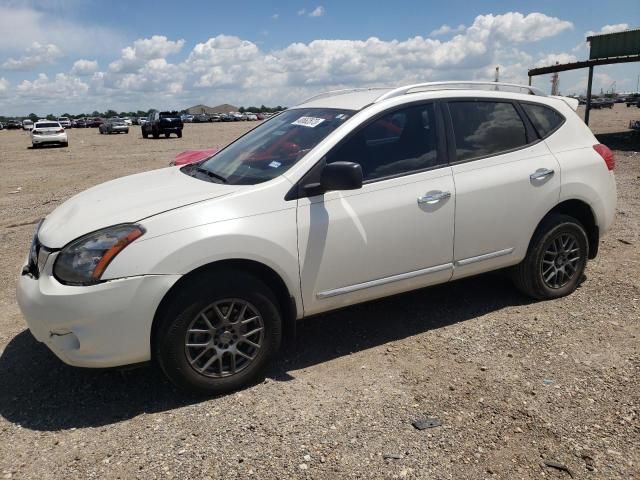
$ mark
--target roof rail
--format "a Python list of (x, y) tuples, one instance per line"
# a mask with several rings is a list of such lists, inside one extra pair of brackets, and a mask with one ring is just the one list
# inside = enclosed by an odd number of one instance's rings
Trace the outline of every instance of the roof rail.
[(299, 103), (301, 105), (309, 102), (315, 100), (326, 97), (363, 91), (384, 90), (389, 90), (389, 87), (365, 87), (361, 88), (357, 88), (341, 89), (324, 92), (311, 97)]
[(444, 81), (442, 82), (429, 82), (410, 85), (397, 88), (385, 93), (379, 97), (375, 99), (375, 103), (388, 99), (408, 94), (432, 90), (460, 89), (475, 90), (485, 90), (508, 91), (515, 93), (524, 93), (533, 95), (546, 96), (542, 91), (534, 87), (510, 83), (483, 81)]

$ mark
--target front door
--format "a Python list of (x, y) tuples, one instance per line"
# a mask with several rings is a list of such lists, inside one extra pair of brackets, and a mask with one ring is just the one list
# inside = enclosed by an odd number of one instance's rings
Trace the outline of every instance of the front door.
[(443, 152), (439, 152), (434, 103), (426, 103), (393, 111), (373, 120), (353, 134), (328, 154), (326, 161), (355, 161), (361, 164), (365, 182), (361, 189), (350, 191), (336, 191), (298, 200), (298, 238), (301, 283), (305, 316), (335, 308), (449, 280), (452, 274), (455, 192), (451, 168), (443, 160)]

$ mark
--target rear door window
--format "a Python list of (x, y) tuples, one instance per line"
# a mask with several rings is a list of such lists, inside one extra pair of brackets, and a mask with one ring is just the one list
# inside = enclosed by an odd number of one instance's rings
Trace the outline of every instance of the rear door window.
[(522, 103), (521, 105), (526, 113), (541, 139), (545, 138), (558, 128), (564, 122), (564, 117), (552, 108), (542, 105), (537, 105), (526, 103)]
[(453, 101), (448, 104), (454, 131), (456, 158), (457, 162), (494, 155), (495, 155), (528, 145), (525, 125), (513, 104), (509, 102), (477, 101)]

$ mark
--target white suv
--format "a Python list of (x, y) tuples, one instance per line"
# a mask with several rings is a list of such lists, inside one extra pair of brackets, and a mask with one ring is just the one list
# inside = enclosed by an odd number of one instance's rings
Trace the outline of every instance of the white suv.
[(170, 379), (180, 386), (208, 393), (226, 392), (256, 380), (298, 319), (341, 307), (510, 266), (517, 287), (537, 300), (569, 295), (581, 281), (587, 260), (596, 256), (599, 239), (613, 222), (616, 199), (613, 156), (574, 112), (575, 101), (546, 96), (529, 87), (465, 82), (421, 84), (395, 89), (364, 89), (325, 93), (274, 116), (211, 157), (191, 165), (162, 169), (113, 180), (73, 197), (45, 218), (38, 228), (19, 281), (18, 300), (32, 333), (66, 363), (87, 367), (110, 367), (155, 359)]

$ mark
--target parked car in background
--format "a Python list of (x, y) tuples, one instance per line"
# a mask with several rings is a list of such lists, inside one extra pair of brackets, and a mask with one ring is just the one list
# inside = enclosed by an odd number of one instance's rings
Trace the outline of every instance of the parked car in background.
[(123, 119), (117, 118), (110, 118), (98, 127), (100, 134), (105, 134), (122, 133), (129, 134), (129, 127)]
[(29, 130), (33, 129), (34, 124), (32, 120), (28, 119), (24, 119), (22, 122), (22, 126), (23, 130)]
[(204, 123), (209, 122), (209, 117), (207, 114), (201, 113), (203, 114), (200, 114), (193, 116), (192, 121), (194, 123)]
[(87, 126), (86, 122), (87, 124), (86, 118), (80, 118), (72, 121), (73, 128), (86, 128)]
[(5, 124), (6, 129), (21, 129), (22, 127), (22, 122), (18, 120), (14, 119), (7, 121), (6, 126)]
[(160, 135), (164, 135), (168, 139), (171, 133), (176, 134), (180, 138), (182, 137), (183, 123), (178, 113), (177, 112), (163, 111), (164, 112), (153, 111), (147, 118), (147, 122), (142, 127), (142, 134), (143, 138), (148, 138), (149, 136), (153, 136), (153, 138), (159, 138)]
[(63, 128), (70, 128), (72, 127), (72, 123), (70, 119), (67, 117), (59, 117), (57, 121)]
[(145, 117), (140, 117), (138, 120), (139, 125), (142, 126), (147, 123), (147, 118)]
[(131, 118), (129, 117), (126, 117), (122, 118), (122, 119), (126, 126), (132, 126), (133, 124), (133, 122)]
[(597, 257), (599, 240), (613, 224), (616, 202), (613, 153), (598, 141), (576, 112), (577, 101), (548, 96), (531, 87), (489, 82), (439, 82), (388, 89), (357, 90), (316, 96), (262, 123), (205, 161), (123, 177), (79, 193), (59, 206), (38, 225), (17, 288), (18, 302), (33, 335), (68, 364), (86, 367), (109, 367), (154, 360), (176, 385), (210, 395), (227, 392), (258, 381), (281, 344), (283, 332), (292, 332), (297, 319), (363, 302), (496, 270), (508, 269), (518, 289), (534, 299), (549, 300), (572, 294), (581, 282), (588, 260)]
[(86, 126), (89, 127), (94, 128), (98, 128), (105, 120), (99, 117), (91, 117), (93, 118), (88, 118), (86, 121)]
[(221, 115), (216, 113), (209, 116), (209, 122), (217, 122), (221, 121), (220, 116)]
[(176, 155), (174, 159), (170, 163), (171, 166), (178, 166), (185, 165), (197, 162), (205, 159), (210, 157), (219, 151), (219, 148), (210, 148), (212, 149), (192, 150), (188, 150), (180, 153)]
[(225, 122), (229, 122), (234, 121), (234, 119), (232, 115), (228, 113), (224, 113), (220, 115), (220, 121)]
[(592, 100), (591, 107), (592, 109), (613, 108), (614, 104), (615, 104), (613, 100), (606, 98), (600, 98)]
[(192, 123), (194, 119), (194, 115), (187, 114), (183, 114), (182, 116), (181, 114), (181, 118), (183, 122), (184, 123)]
[(258, 117), (254, 114), (249, 112), (245, 114), (246, 118), (246, 120), (251, 121), (257, 121), (258, 119)]
[(3, 130), (5, 128), (3, 123), (1, 121), (0, 123), (0, 130)]
[(60, 123), (56, 121), (39, 121), (35, 123), (31, 132), (31, 138), (33, 149), (48, 144), (57, 144), (66, 147), (68, 146), (68, 137), (66, 132)]

